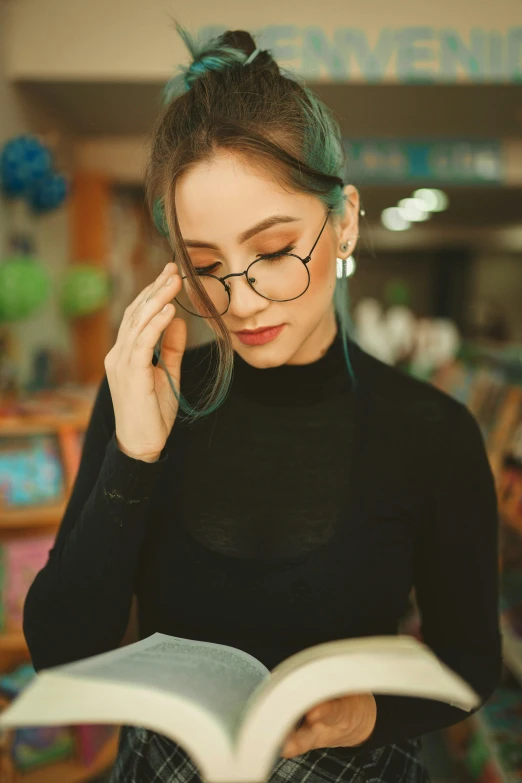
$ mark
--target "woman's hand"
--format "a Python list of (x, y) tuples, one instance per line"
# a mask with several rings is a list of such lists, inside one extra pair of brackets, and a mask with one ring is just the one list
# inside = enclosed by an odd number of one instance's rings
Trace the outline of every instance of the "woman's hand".
[(172, 429), (178, 412), (178, 402), (171, 389), (163, 367), (152, 365), (154, 348), (164, 330), (161, 351), (162, 359), (179, 391), (180, 385), (181, 362), (186, 345), (187, 331), (185, 322), (180, 318), (174, 318), (176, 309), (171, 300), (181, 291), (182, 283), (176, 264), (169, 262), (157, 279), (144, 289), (126, 309), (120, 326), (115, 344), (105, 357), (105, 367), (114, 409), (116, 442), (120, 450), (135, 459), (151, 462), (158, 460)]
[(334, 699), (321, 703), (308, 712), (302, 725), (287, 738), (281, 757), (288, 758), (300, 755), (312, 749), (331, 747), (353, 747), (361, 744), (369, 738), (375, 727), (377, 712), (375, 697), (371, 694), (357, 694)]

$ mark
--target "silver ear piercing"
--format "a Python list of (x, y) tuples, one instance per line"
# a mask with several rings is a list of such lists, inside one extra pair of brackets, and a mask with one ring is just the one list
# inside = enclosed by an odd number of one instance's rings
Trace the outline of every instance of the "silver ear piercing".
[(340, 247), (341, 252), (347, 252), (349, 249), (350, 245), (354, 244), (353, 243), (353, 240), (349, 240), (341, 244)]

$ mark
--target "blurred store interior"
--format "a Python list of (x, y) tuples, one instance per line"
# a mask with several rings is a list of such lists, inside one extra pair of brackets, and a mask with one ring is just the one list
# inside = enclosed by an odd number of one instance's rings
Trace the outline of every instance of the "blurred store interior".
[[(145, 209), (143, 179), (150, 128), (161, 106), (161, 91), (173, 68), (186, 57), (169, 18), (174, 16), (193, 31), (209, 25), (260, 31), (339, 116), (347, 157), (346, 181), (358, 186), (364, 211), (359, 245), (348, 268), (355, 338), (372, 354), (445, 389), (469, 405), (482, 425), (499, 490), (504, 589), (502, 607), (506, 637), (505, 680), (493, 705), (457, 728), (430, 738), (426, 751), (434, 780), (512, 783), (522, 779), (522, 13), (520, 0), (428, 4), (405, 0), (392, 7), (380, 0), (357, 7), (336, 1), (321, 10), (292, 2), (285, 8), (272, 1), (257, 9), (232, 0), (219, 9), (204, 1), (197, 12), (163, 0), (77, 0), (0, 0), (0, 152), (11, 144), (15, 155), (51, 154), (54, 170), (48, 188), (30, 202), (17, 179), (25, 176), (23, 167), (5, 172), (0, 200), (0, 549), (0, 595), (7, 596), (15, 581), (5, 565), (12, 545), (12, 568), (26, 571), (10, 608), (0, 612), (0, 700), (6, 705), (31, 676), (20, 622), (24, 592), (48, 551), (73, 482), (81, 451), (81, 436), (125, 307), (159, 272), (169, 258), (165, 243), (155, 230)], [(0, 754), (2, 780), (50, 783), (105, 779), (115, 754), (115, 735), (86, 726), (83, 734), (63, 727), (51, 736), (3, 736)], [(32, 416), (36, 432), (51, 432), (59, 444), (52, 481), (17, 496), (8, 489), (24, 469), (15, 440), (30, 436)], [(368, 48), (343, 50), (335, 31), (348, 30)], [(192, 317), (188, 339), (194, 343), (208, 338), (204, 325)], [(382, 54), (393, 32), (395, 49)], [(39, 147), (24, 147), (23, 139), (36, 139)]]

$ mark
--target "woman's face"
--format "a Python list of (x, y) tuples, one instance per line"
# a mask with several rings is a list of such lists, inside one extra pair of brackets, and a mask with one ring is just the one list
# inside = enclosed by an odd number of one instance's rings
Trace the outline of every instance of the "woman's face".
[[(248, 166), (239, 157), (229, 153), (220, 153), (210, 161), (196, 164), (178, 182), (176, 189), (176, 208), (181, 233), (194, 266), (209, 269), (209, 273), (221, 277), (231, 273), (242, 273), (260, 254), (275, 253), (285, 248), (303, 258), (307, 257), (326, 219), (326, 207), (316, 196), (286, 191), (271, 178)], [(308, 263), (311, 283), (303, 295), (291, 301), (277, 302), (263, 298), (250, 287), (245, 276), (230, 278), (231, 298), (230, 306), (223, 320), (230, 334), (234, 349), (247, 363), (260, 368), (273, 367), (285, 364), (303, 364), (318, 360), (331, 343), (336, 331), (333, 297), (336, 280), (336, 256), (347, 257), (354, 249), (357, 233), (358, 197), (354, 188), (347, 188), (348, 202), (345, 216), (335, 221), (330, 217)], [(243, 343), (237, 332), (255, 329), (283, 325), (275, 338), (263, 344), (251, 345)], [(249, 232), (248, 238), (240, 236), (268, 219), (273, 218), (270, 226)], [(349, 252), (340, 252), (339, 244), (352, 239)], [(212, 318), (206, 321), (212, 327)]]

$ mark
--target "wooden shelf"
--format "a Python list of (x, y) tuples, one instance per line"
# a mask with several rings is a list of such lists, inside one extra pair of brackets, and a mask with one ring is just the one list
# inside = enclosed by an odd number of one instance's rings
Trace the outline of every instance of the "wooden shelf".
[(25, 638), (22, 631), (6, 631), (4, 632), (0, 632), (0, 651), (5, 652), (24, 652), (27, 648)]
[(25, 399), (15, 401), (13, 407), (6, 404), (2, 405), (0, 399), (0, 419), (2, 427), (2, 436), (22, 435), (42, 433), (53, 433), (58, 429), (63, 427), (84, 429), (87, 425), (91, 414), (96, 392), (96, 386), (88, 394), (65, 390), (55, 390), (51, 392), (36, 393)]
[(11, 437), (46, 434), (55, 434), (57, 429), (65, 427), (75, 429), (85, 429), (88, 423), (88, 415), (61, 416), (57, 422), (56, 417), (31, 416), (26, 419), (16, 418), (7, 418), (3, 417), (0, 419), (2, 427), (2, 437)]
[(0, 508), (0, 530), (5, 529), (14, 529), (59, 526), (65, 512), (67, 500), (62, 500), (60, 503), (47, 506), (40, 505), (33, 507), (27, 507), (12, 509)]
[(115, 731), (115, 736), (108, 741), (101, 750), (98, 756), (90, 767), (85, 767), (75, 760), (51, 763), (33, 771), (21, 772), (15, 771), (13, 776), (12, 783), (58, 783), (81, 783), (89, 781), (111, 767), (116, 757), (117, 752), (119, 731)]

